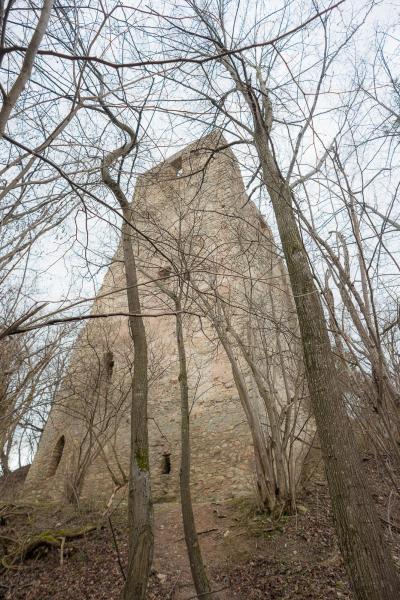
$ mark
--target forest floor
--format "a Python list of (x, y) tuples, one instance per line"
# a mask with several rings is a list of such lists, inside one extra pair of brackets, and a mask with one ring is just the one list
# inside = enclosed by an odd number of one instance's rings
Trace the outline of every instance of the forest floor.
[[(299, 501), (297, 515), (284, 515), (274, 520), (256, 510), (251, 501), (244, 499), (232, 502), (195, 504), (195, 514), (203, 554), (217, 599), (222, 600), (319, 600), (348, 599), (352, 597), (337, 545), (332, 523), (330, 505), (325, 481), (318, 481)], [(0, 597), (4, 600), (119, 600), (123, 582), (121, 570), (125, 568), (127, 552), (126, 511), (119, 508), (112, 513), (112, 530), (108, 521), (82, 538), (66, 541), (62, 552), (56, 547), (37, 553), (3, 572), (0, 588)], [(179, 504), (168, 503), (155, 505), (155, 554), (148, 596), (149, 600), (188, 600), (195, 597), (183, 536)], [(52, 506), (35, 508), (19, 504), (11, 516), (0, 522), (0, 536), (20, 539), (25, 535), (53, 528), (66, 529), (98, 522), (99, 514), (82, 510), (78, 513)], [(371, 482), (387, 541), (400, 568), (400, 501), (382, 474), (382, 462), (369, 455), (364, 462), (365, 474)]]

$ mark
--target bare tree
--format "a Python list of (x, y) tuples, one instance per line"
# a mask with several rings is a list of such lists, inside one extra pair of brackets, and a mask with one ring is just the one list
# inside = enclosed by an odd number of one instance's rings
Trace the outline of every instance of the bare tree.
[[(3, 135), (10, 115), (26, 85), (31, 75), (34, 61), (40, 44), (46, 31), (53, 5), (53, 0), (44, 0), (43, 6), (40, 12), (34, 32), (26, 50), (20, 71), (8, 91), (2, 89), (3, 103), (0, 113), (0, 136)], [(7, 22), (13, 2), (9, 1), (7, 7), (2, 6), (1, 11), (0, 24), (2, 47), (6, 36), (6, 30)]]
[(103, 102), (103, 109), (114, 125), (118, 127), (128, 135), (129, 141), (119, 148), (105, 156), (102, 162), (102, 180), (118, 201), (121, 208), (123, 218), (122, 231), (122, 246), (129, 313), (138, 316), (130, 317), (129, 322), (134, 348), (131, 412), (131, 452), (129, 478), (129, 498), (128, 511), (129, 533), (129, 551), (127, 575), (124, 593), (125, 600), (133, 598), (145, 599), (153, 552), (153, 518), (150, 483), (147, 410), (148, 388), (148, 367), (146, 334), (141, 312), (136, 264), (132, 236), (132, 210), (129, 202), (116, 179), (111, 175), (111, 168), (134, 149), (137, 143), (137, 132), (117, 119)]
[[(19, 461), (21, 465), (21, 452), (26, 455), (34, 452), (38, 439), (58, 388), (59, 381), (63, 371), (67, 354), (70, 331), (64, 327), (45, 332), (35, 331), (13, 338), (8, 336), (0, 341), (0, 361), (1, 365), (0, 398), (0, 462), (3, 473), (8, 474), (10, 470), (10, 462), (11, 454), (19, 454)], [(16, 314), (19, 310), (19, 287), (3, 285), (1, 295), (0, 328), (6, 331), (16, 320)], [(19, 452), (14, 452), (16, 446)], [(22, 460), (26, 461), (26, 456)]]
[[(290, 182), (302, 142), (313, 121), (322, 86), (332, 63), (357, 29), (355, 27), (336, 48), (329, 49), (327, 30), (329, 16), (322, 16), (319, 20), (322, 36), (323, 56), (312, 102), (306, 101), (307, 111), (294, 142), (292, 155), (285, 176), (280, 163), (272, 128), (274, 119), (271, 70), (275, 60), (281, 59), (292, 78), (290, 67), (282, 56), (283, 47), (272, 50), (271, 56), (251, 57), (222, 56), (220, 73), (231, 82), (230, 94), (236, 95), (239, 108), (243, 115), (242, 121), (225, 105), (226, 95), (216, 98), (213, 83), (217, 72), (203, 74), (206, 88), (202, 95), (232, 127), (241, 129), (250, 137), (256, 151), (261, 175), (271, 201), (287, 266), (296, 306), (301, 335), (309, 392), (323, 453), (339, 541), (356, 597), (362, 599), (396, 598), (400, 590), (400, 584), (393, 562), (384, 543), (379, 519), (361, 471), (356, 442), (348, 417), (344, 395), (336, 386), (336, 366), (322, 304), (297, 219), (298, 204)], [(186, 20), (186, 36), (166, 18), (166, 26), (192, 47), (197, 42), (204, 44), (210, 53), (226, 53), (231, 45), (241, 43), (230, 29), (227, 4), (219, 3), (202, 6), (190, 1), (185, 5), (193, 20), (192, 30)], [(301, 83), (294, 78), (294, 84), (301, 88)]]
[[(262, 1), (252, 12), (225, 1), (196, 2), (189, 0), (182, 6), (171, 4), (171, 15), (148, 10), (143, 18), (151, 21), (147, 39), (155, 40), (154, 23), (163, 37), (156, 48), (136, 43), (135, 32), (147, 33), (138, 11), (118, 2), (107, 8), (100, 3), (84, 10), (94, 18), (91, 32), (80, 33), (81, 12), (75, 4), (52, 8), (52, 1), (22, 11), (11, 1), (1, 8), (1, 50), (6, 59), (10, 84), (3, 91), (1, 126), (5, 208), (0, 228), (2, 283), (16, 277), (22, 290), (34, 248), (55, 228), (80, 211), (84, 230), (92, 217), (118, 230), (122, 221), (122, 246), (129, 319), (135, 350), (132, 395), (132, 467), (130, 475), (130, 561), (125, 597), (144, 598), (151, 558), (152, 540), (147, 428), (148, 351), (138, 290), (137, 267), (133, 244), (141, 234), (126, 192), (135, 174), (130, 161), (138, 149), (137, 130), (126, 125), (125, 112), (143, 118), (148, 129), (155, 109), (136, 100), (137, 87), (150, 89), (155, 78), (168, 88), (169, 130), (183, 116), (200, 131), (212, 127), (223, 131), (242, 157), (252, 195), (266, 190), (278, 230), (296, 309), (310, 397), (324, 455), (340, 545), (358, 599), (398, 598), (400, 588), (392, 560), (384, 546), (380, 525), (360, 468), (350, 412), (356, 407), (337, 384), (338, 364), (347, 364), (348, 385), (363, 381), (366, 392), (362, 399), (377, 409), (379, 424), (392, 439), (392, 454), (397, 454), (399, 389), (396, 373), (398, 363), (397, 306), (387, 289), (387, 305), (377, 299), (376, 288), (385, 279), (371, 273), (371, 264), (382, 269), (381, 253), (398, 268), (395, 253), (388, 249), (387, 226), (398, 230), (398, 219), (393, 211), (397, 194), (396, 183), (384, 211), (367, 195), (376, 175), (367, 182), (364, 175), (377, 154), (375, 145), (363, 157), (360, 148), (366, 145), (360, 133), (369, 115), (362, 103), (385, 115), (374, 132), (396, 143), (398, 111), (382, 95), (381, 86), (369, 85), (359, 74), (357, 82), (346, 80), (340, 61), (370, 13), (370, 3), (365, 1), (351, 16), (343, 12), (342, 35), (333, 35), (330, 26), (341, 9), (340, 1), (318, 11), (314, 2), (305, 3), (306, 19), (292, 11), (292, 3), (283, 1), (273, 13)], [(285, 380), (289, 369), (301, 383), (302, 368), (286, 351), (285, 330), (279, 308), (273, 303), (267, 308), (251, 296), (259, 275), (246, 272), (246, 293), (238, 306), (227, 301), (203, 256), (197, 252), (199, 269), (209, 270), (206, 276), (193, 276), (189, 287), (213, 325), (231, 363), (234, 378), (252, 430), (263, 494), (271, 508), (277, 500), (277, 488), (292, 499), (295, 488), (291, 451), (297, 434), (296, 414), (304, 389)], [(59, 315), (60, 306), (44, 315), (42, 296), (37, 302), (32, 295), (32, 303), (22, 303), (0, 331), (1, 338), (68, 320), (111, 317), (111, 313)], [(266, 430), (251, 408), (249, 388), (256, 387), (268, 417)], [(340, 90), (332, 101), (330, 84), (334, 64), (351, 91)], [(72, 235), (92, 277), (88, 237)], [(396, 95), (398, 90), (381, 45), (378, 53)], [(377, 243), (371, 252), (365, 243), (366, 222)], [(88, 306), (89, 300), (63, 303), (67, 311)], [(22, 27), (11, 32), (12, 16), (25, 14)], [(329, 140), (322, 123), (328, 114), (335, 133)], [(335, 242), (328, 241), (327, 227), (335, 219)], [(122, 42), (110, 48), (108, 32), (112, 30)], [(186, 95), (184, 106), (175, 98), (176, 84)], [(343, 145), (351, 139), (352, 157), (344, 156)], [(278, 379), (285, 392), (283, 401), (275, 392)], [(303, 36), (311, 30), (316, 44), (310, 46)], [(359, 161), (360, 169), (355, 184), (350, 175)], [(272, 322), (277, 344), (268, 341)], [(349, 362), (358, 366), (355, 376), (348, 367)], [(126, 68), (138, 69), (129, 80)], [(350, 244), (357, 248), (351, 264)], [(121, 135), (128, 141), (115, 149)], [(181, 280), (186, 276), (179, 265), (177, 274)], [(380, 163), (378, 182), (386, 169)], [(167, 104), (156, 108), (165, 115)], [(390, 121), (390, 136), (383, 125)], [(186, 445), (188, 432), (181, 430)], [(358, 112), (359, 121), (348, 116)]]

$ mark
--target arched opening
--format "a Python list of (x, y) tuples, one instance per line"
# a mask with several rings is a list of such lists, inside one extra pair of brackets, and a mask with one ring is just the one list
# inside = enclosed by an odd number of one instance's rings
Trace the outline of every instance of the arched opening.
[(110, 381), (112, 378), (113, 371), (114, 367), (114, 359), (113, 352), (109, 350), (104, 354), (103, 360), (104, 366), (104, 372), (106, 381)]
[(65, 444), (65, 438), (63, 434), (58, 440), (53, 450), (48, 470), (48, 477), (54, 476), (57, 470), (59, 464), (61, 460)]
[(171, 465), (170, 454), (168, 453), (164, 453), (162, 459), (162, 474), (170, 474), (171, 470)]

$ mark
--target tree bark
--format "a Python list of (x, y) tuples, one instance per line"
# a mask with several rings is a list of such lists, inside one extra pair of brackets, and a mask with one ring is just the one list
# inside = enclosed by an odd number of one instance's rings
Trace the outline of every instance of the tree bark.
[[(128, 565), (123, 600), (145, 600), (153, 553), (153, 513), (150, 480), (147, 411), (148, 389), (147, 362), (147, 343), (144, 325), (142, 317), (130, 317), (129, 323), (134, 345), (134, 373), (132, 391), (131, 414), (131, 454), (129, 480), (128, 515), (129, 541)], [(128, 224), (130, 220), (130, 210), (125, 207), (123, 211), (125, 221), (122, 228), (123, 238), (123, 250), (127, 289), (127, 295), (129, 312), (133, 314), (140, 314), (141, 310), (137, 282), (136, 264), (131, 241), (131, 230)]]
[(256, 131), (255, 140), (262, 167), (264, 181), (272, 202), (295, 300), (300, 329), (311, 402), (322, 448), (339, 543), (357, 600), (394, 600), (400, 598), (400, 581), (391, 556), (385, 544), (377, 512), (363, 474), (354, 436), (346, 410), (345, 401), (338, 388), (336, 368), (322, 306), (296, 221), (291, 190), (282, 176), (268, 143), (268, 131), (262, 129), (254, 114)]
[(136, 262), (132, 244), (132, 211), (126, 197), (118, 183), (110, 174), (110, 168), (119, 158), (127, 156), (137, 143), (135, 130), (118, 120), (103, 102), (101, 103), (104, 110), (114, 124), (129, 135), (129, 142), (105, 156), (102, 162), (101, 169), (103, 182), (114, 194), (122, 210), (123, 221), (122, 228), (122, 245), (126, 284), (128, 308), (130, 314), (129, 323), (134, 349), (131, 413), (131, 439), (128, 496), (128, 518), (129, 540), (127, 573), (123, 596), (123, 600), (145, 600), (153, 553), (154, 542), (153, 525), (153, 510), (151, 493), (149, 461), (148, 426), (147, 406), (148, 402), (148, 359), (146, 334), (141, 309), (138, 286)]
[(181, 401), (181, 458), (180, 481), (180, 491), (183, 523), (185, 538), (189, 559), (191, 571), (197, 595), (206, 600), (210, 600), (216, 596), (211, 591), (203, 561), (196, 528), (191, 496), (190, 483), (190, 449), (189, 410), (189, 396), (186, 357), (183, 334), (182, 318), (180, 302), (177, 298), (175, 302), (176, 308), (176, 333), (180, 370), (179, 377)]

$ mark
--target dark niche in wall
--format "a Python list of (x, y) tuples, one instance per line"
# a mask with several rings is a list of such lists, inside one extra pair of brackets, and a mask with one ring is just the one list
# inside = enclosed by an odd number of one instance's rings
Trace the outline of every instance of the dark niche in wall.
[(171, 457), (170, 453), (164, 453), (162, 458), (161, 473), (164, 474), (170, 474), (171, 470)]

